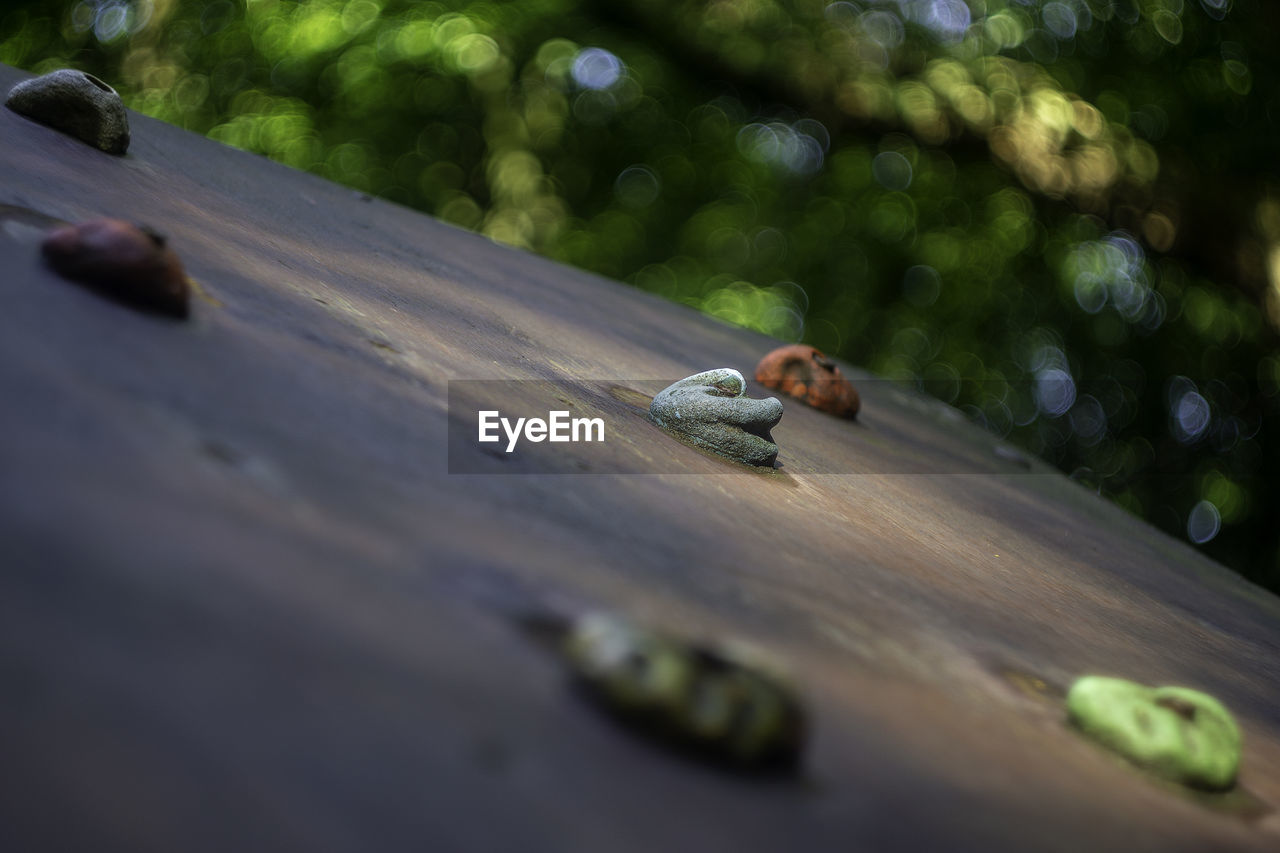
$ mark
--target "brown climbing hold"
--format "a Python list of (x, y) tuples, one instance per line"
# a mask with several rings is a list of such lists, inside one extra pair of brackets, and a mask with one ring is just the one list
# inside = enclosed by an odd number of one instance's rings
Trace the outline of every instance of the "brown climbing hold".
[(807, 345), (795, 344), (777, 348), (764, 356), (756, 367), (755, 378), (761, 384), (802, 400), (809, 405), (840, 417), (854, 418), (860, 408), (860, 398), (852, 384), (844, 378), (836, 364), (815, 348)]
[(114, 299), (150, 311), (180, 318), (187, 317), (190, 285), (177, 255), (165, 245), (165, 239), (156, 233), (120, 220), (104, 218), (58, 228), (47, 235), (42, 244), (43, 255), (50, 266), (64, 277), (85, 284)]

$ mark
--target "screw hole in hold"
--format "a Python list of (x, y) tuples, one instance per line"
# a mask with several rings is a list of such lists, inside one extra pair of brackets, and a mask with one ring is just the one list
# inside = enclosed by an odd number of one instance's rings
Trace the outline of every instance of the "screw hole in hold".
[(103, 91), (109, 93), (114, 93), (114, 89), (99, 79), (87, 73), (81, 72), (84, 77), (93, 85)]
[(164, 248), (166, 245), (166, 237), (147, 225), (139, 225), (139, 230), (143, 232), (157, 248)]
[(1155, 704), (1173, 711), (1181, 717), (1189, 721), (1195, 721), (1197, 708), (1192, 704), (1183, 700), (1173, 697), (1159, 697), (1155, 700)]
[(1045, 679), (1036, 674), (1007, 665), (1003, 665), (996, 668), (997, 674), (1006, 682), (1013, 687), (1021, 694), (1031, 698), (1048, 701), (1057, 702), (1065, 696), (1065, 690), (1060, 686)]

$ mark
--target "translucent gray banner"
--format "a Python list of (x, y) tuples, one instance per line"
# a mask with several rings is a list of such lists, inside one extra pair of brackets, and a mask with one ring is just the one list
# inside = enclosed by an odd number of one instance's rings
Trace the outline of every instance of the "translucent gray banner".
[[(648, 409), (654, 395), (676, 380), (565, 380), (453, 380), (448, 383), (448, 473), (462, 475), (585, 474), (769, 474), (769, 470), (736, 463), (685, 442), (651, 422)], [(858, 381), (864, 400), (864, 415), (853, 421), (815, 411), (791, 396), (748, 382), (747, 394), (752, 397), (774, 396), (784, 402), (784, 417), (771, 436), (780, 448), (774, 472), (824, 474), (930, 475), (1000, 475), (1043, 472), (1048, 469), (968, 421), (963, 413), (891, 381)], [(936, 432), (940, 427), (947, 432), (946, 441), (937, 441)], [(875, 414), (865, 417), (868, 399)], [(804, 440), (796, 433), (804, 420)], [(956, 433), (963, 426), (964, 439)]]

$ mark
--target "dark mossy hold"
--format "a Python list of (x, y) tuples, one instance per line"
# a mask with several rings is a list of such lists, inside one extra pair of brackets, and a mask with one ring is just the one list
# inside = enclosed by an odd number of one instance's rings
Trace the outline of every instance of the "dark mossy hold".
[(772, 466), (779, 450), (772, 440), (771, 430), (782, 419), (783, 406), (776, 398), (754, 399), (745, 396), (745, 381), (740, 372), (731, 368), (720, 368), (692, 375), (669, 386), (655, 396), (650, 406), (650, 417), (659, 426), (717, 454), (752, 466)]
[(644, 629), (607, 614), (593, 614), (577, 619), (564, 634), (563, 651), (576, 675), (603, 708), (637, 729), (705, 756), (746, 770), (789, 769), (797, 764), (808, 734), (804, 710), (783, 677), (746, 649), (708, 648)]
[(1151, 688), (1122, 679), (1088, 675), (1077, 680), (1067, 695), (1067, 709), (1071, 722), (1089, 736), (1141, 766), (1161, 776), (1192, 787), (1213, 790), (1229, 789), (1235, 782), (1241, 755), (1241, 736), (1233, 717), (1220, 702), (1205, 693), (1182, 687)]
[(190, 285), (180, 261), (160, 235), (120, 220), (99, 219), (56, 229), (47, 235), (42, 245), (42, 252), (48, 264), (62, 276), (86, 285), (118, 301), (146, 310), (179, 318), (188, 317)]
[(33, 120), (67, 134), (111, 154), (122, 155), (126, 153), (130, 140), (127, 112), (118, 92), (97, 78), (75, 69), (63, 69), (18, 83), (10, 90), (6, 103), (9, 108)]

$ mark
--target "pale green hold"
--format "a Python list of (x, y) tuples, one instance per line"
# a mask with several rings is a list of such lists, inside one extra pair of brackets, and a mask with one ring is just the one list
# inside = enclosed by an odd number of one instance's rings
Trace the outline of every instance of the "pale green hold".
[(1193, 787), (1214, 790), (1230, 789), (1236, 779), (1241, 756), (1241, 733), (1232, 716), (1218, 700), (1200, 691), (1179, 687), (1152, 688), (1122, 679), (1088, 675), (1077, 680), (1068, 693), (1066, 701), (1070, 721), (1088, 736), (1162, 777)]

